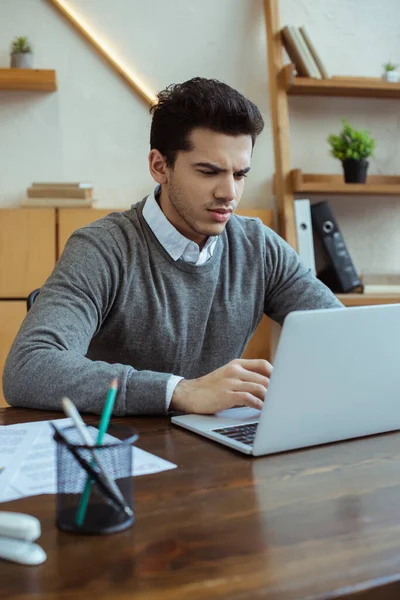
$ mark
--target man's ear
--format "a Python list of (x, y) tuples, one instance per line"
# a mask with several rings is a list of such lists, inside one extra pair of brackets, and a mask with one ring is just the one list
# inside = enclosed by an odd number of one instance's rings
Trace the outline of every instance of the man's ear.
[(149, 154), (148, 160), (149, 162), (149, 169), (152, 176), (155, 181), (159, 184), (163, 184), (168, 183), (169, 168), (167, 166), (165, 157), (156, 149), (152, 149)]

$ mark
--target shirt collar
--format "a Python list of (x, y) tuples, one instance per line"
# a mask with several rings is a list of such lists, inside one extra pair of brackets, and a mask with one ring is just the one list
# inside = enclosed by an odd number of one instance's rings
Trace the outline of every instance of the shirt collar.
[[(143, 210), (143, 216), (149, 226), (160, 243), (175, 261), (182, 257), (187, 249), (194, 246), (198, 249), (198, 245), (181, 234), (169, 221), (161, 209), (156, 199), (156, 195), (160, 192), (160, 186), (157, 186), (151, 194), (147, 198)], [(218, 236), (210, 236), (207, 240), (201, 252), (207, 251), (210, 256), (212, 255)]]

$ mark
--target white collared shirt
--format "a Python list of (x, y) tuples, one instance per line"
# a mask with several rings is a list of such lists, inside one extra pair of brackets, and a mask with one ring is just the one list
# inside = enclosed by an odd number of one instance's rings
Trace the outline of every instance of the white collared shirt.
[(160, 243), (175, 261), (181, 258), (185, 261), (197, 265), (202, 265), (212, 256), (219, 236), (210, 236), (201, 251), (197, 244), (184, 236), (172, 225), (164, 214), (156, 200), (155, 195), (159, 190), (158, 186), (147, 198), (143, 210), (143, 216), (149, 226)]
[[(164, 248), (175, 261), (181, 258), (185, 261), (197, 265), (203, 265), (213, 254), (219, 236), (210, 236), (201, 250), (197, 244), (184, 236), (170, 223), (157, 202), (155, 197), (159, 190), (158, 185), (153, 192), (147, 198), (143, 210), (143, 216), (149, 226), (158, 240)], [(166, 396), (166, 408), (169, 409), (170, 404), (175, 387), (184, 378), (172, 374), (167, 383)]]

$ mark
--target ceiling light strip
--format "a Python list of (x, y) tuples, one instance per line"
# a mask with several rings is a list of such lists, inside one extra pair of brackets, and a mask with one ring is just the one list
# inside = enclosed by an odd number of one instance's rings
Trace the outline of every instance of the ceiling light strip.
[(126, 66), (122, 62), (113, 51), (93, 30), (68, 4), (65, 0), (49, 0), (54, 6), (60, 10), (63, 14), (96, 49), (111, 65), (127, 82), (133, 90), (138, 93), (150, 106), (157, 102), (156, 95), (142, 82), (140, 78), (136, 75)]

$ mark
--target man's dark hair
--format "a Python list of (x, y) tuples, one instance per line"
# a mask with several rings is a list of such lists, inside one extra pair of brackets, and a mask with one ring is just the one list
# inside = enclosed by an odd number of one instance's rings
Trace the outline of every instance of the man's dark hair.
[(171, 85), (157, 95), (158, 103), (151, 107), (152, 119), (150, 138), (150, 149), (157, 149), (165, 157), (169, 167), (173, 167), (175, 162), (178, 151), (191, 151), (190, 136), (191, 131), (197, 128), (204, 128), (228, 135), (236, 136), (241, 135), (250, 135), (254, 146), (256, 138), (263, 130), (264, 122), (259, 110), (256, 105), (230, 86), (217, 80), (197, 77), (183, 83)]

